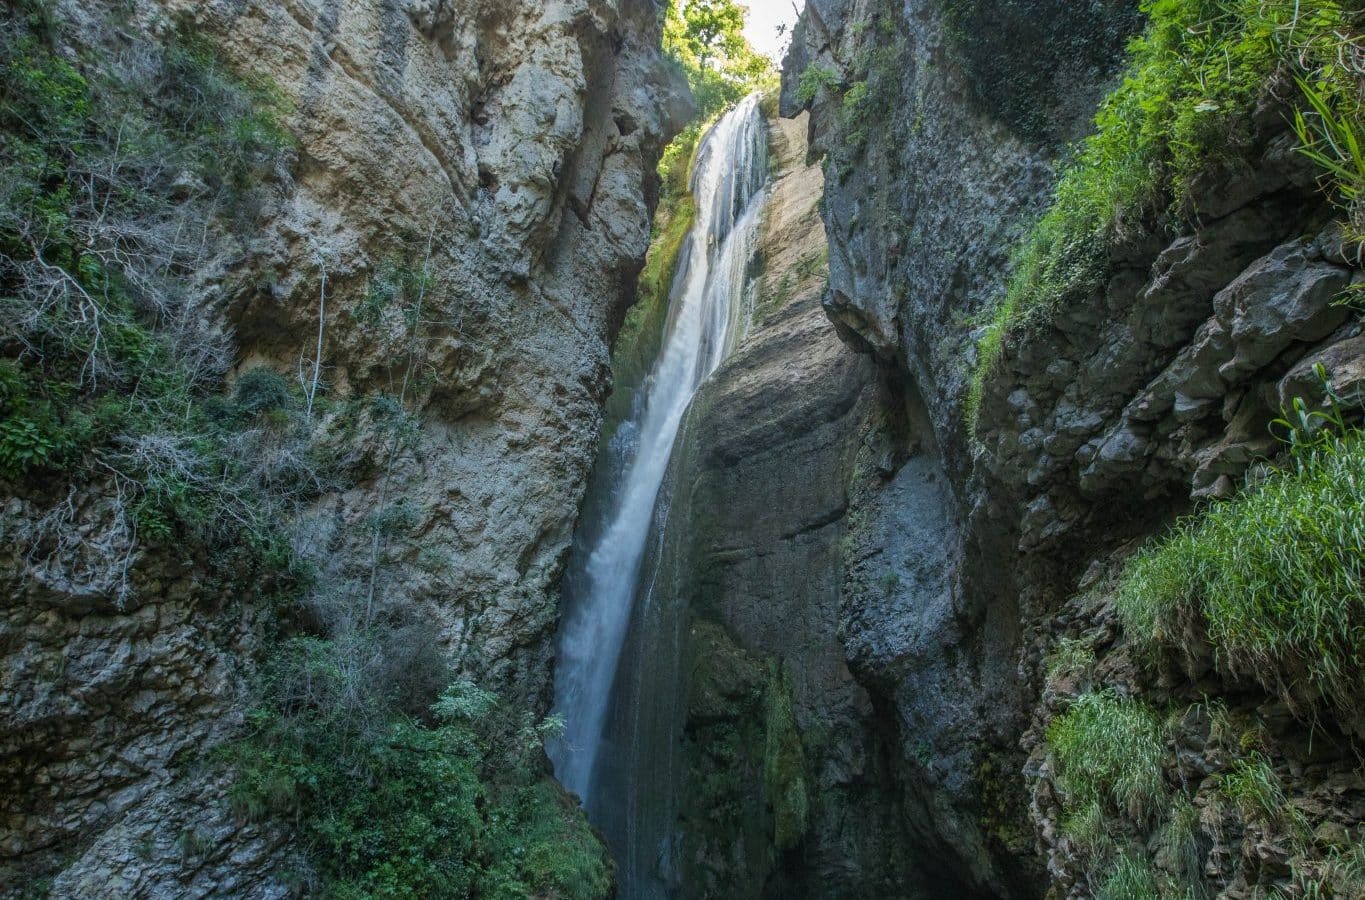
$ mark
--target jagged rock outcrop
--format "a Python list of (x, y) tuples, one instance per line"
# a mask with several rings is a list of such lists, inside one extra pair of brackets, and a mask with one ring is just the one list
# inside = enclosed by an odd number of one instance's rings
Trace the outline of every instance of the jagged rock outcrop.
[[(830, 242), (829, 315), (846, 339), (891, 371), (909, 409), (923, 410), (919, 444), (937, 451), (890, 467), (897, 474), (851, 491), (876, 517), (875, 525), (853, 527), (851, 547), (883, 547), (850, 564), (841, 628), (851, 670), (884, 710), (899, 750), (898, 784), (929, 826), (912, 834), (919, 853), (939, 859), (962, 893), (1030, 897), (1046, 890), (1045, 857), (1059, 895), (1093, 890), (1068, 862), (1045, 772), (1038, 786), (1043, 731), (1062, 703), (1053, 695), (1040, 701), (1043, 658), (1061, 633), (1094, 639), (1106, 674), (1124, 667), (1119, 657), (1107, 663), (1106, 604), (1052, 618), (1079, 587), (1103, 584), (1139, 543), (1202, 497), (1224, 496), (1277, 444), (1266, 428), (1282, 407), (1318, 388), (1312, 365), (1320, 360), (1341, 383), (1358, 383), (1359, 321), (1334, 300), (1362, 274), (1346, 256), (1306, 160), (1296, 153), (1282, 110), (1269, 103), (1258, 111), (1246, 165), (1193, 186), (1200, 221), (1173, 235), (1132, 229), (1101, 288), (1006, 339), (1001, 361), (985, 381), (974, 447), (964, 406), (983, 312), (1004, 291), (1011, 250), (1049, 200), (1058, 136), (1080, 134), (1121, 59), (1122, 39), (1139, 24), (1129, 3), (1069, 3), (1032, 19), (1045, 38), (1005, 46), (959, 32), (965, 17), (1008, 17), (1018, 10), (1009, 0), (969, 3), (809, 0), (784, 70), (783, 111), (812, 110), (812, 146), (828, 159), (824, 215)], [(1344, 758), (1315, 768), (1290, 791), (1296, 802), (1343, 778)], [(1281, 722), (1275, 767), (1298, 778), (1305, 767), (1290, 726)], [(1267, 880), (1286, 877), (1285, 855), (1247, 846), (1221, 845), (1223, 854), (1262, 853)], [(896, 495), (919, 466), (945, 487)], [(1338, 825), (1351, 819), (1355, 793), (1341, 783), (1341, 808), (1317, 819)], [(1123, 689), (1191, 703), (1134, 676)], [(1203, 752), (1201, 739), (1173, 743), (1166, 759)], [(1035, 108), (1047, 109), (1051, 128), (1039, 131)], [(1038, 65), (1054, 69), (1056, 80), (1036, 77)], [(1233, 702), (1255, 708), (1254, 692)], [(897, 532), (897, 516), (918, 520)], [(901, 76), (877, 78), (878, 66)]]
[[(411, 619), (431, 623), (456, 669), (542, 710), (548, 699), (557, 581), (593, 452), (608, 378), (608, 348), (648, 244), (656, 159), (687, 111), (684, 88), (659, 55), (659, 12), (652, 0), (565, 0), (561, 2), (290, 0), (286, 2), (143, 0), (133, 3), (57, 3), (55, 15), (72, 26), (72, 55), (126, 53), (135, 35), (177, 28), (213, 45), (236, 71), (279, 92), (297, 143), (288, 175), (250, 230), (225, 239), (195, 280), (205, 313), (234, 337), (239, 370), (263, 363), (285, 373), (306, 372), (320, 340), (322, 393), (333, 401), (318, 430), (346, 477), (311, 503), (297, 529), (300, 552), (329, 560), (335, 585), (364, 583)], [(99, 486), (44, 508), (11, 499), (5, 509), (4, 712), (0, 727), (5, 793), (0, 890), (29, 890), (26, 880), (54, 874), (53, 896), (275, 896), (285, 893), (285, 833), (233, 821), (223, 801), (226, 779), (201, 773), (195, 760), (241, 724), (262, 626), (254, 601), (215, 588), (221, 563), (142, 549), (112, 531)], [(399, 265), (420, 268), (429, 283), (411, 326), (401, 310), (361, 309), (385, 270)], [(370, 400), (385, 394), (415, 413), (412, 434), (396, 452)], [(401, 532), (386, 541), (379, 578), (370, 522), (397, 505), (404, 509)], [(55, 516), (78, 538), (34, 555), (32, 535)], [(121, 558), (130, 588), (126, 593), (90, 574)]]

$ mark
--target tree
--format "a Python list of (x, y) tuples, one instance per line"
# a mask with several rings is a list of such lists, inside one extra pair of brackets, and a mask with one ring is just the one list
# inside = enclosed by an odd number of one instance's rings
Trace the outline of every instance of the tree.
[(768, 86), (775, 79), (775, 70), (771, 60), (754, 50), (742, 34), (749, 11), (734, 0), (671, 0), (666, 12), (664, 35), (664, 49), (684, 69), (698, 106), (698, 118), (705, 121), (751, 92)]

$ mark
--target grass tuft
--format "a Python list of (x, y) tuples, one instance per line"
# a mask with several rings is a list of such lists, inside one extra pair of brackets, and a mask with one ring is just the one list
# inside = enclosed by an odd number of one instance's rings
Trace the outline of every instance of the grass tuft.
[(1359, 699), (1365, 668), (1365, 507), (1361, 502), (1365, 464), (1365, 436), (1355, 431), (1295, 450), (1292, 468), (1275, 473), (1234, 500), (1221, 503), (1179, 523), (1168, 537), (1138, 554), (1128, 565), (1116, 599), (1116, 610), (1127, 632), (1142, 643), (1157, 644), (1176, 642), (1181, 631), (1178, 623), (1191, 617), (1201, 622), (1223, 665), (1292, 700), (1289, 689), (1305, 679), (1315, 692), (1344, 707)]
[(1057, 781), (1068, 813), (1082, 817), (1093, 816), (1088, 807), (1113, 810), (1144, 820), (1165, 806), (1166, 788), (1162, 770), (1164, 729), (1156, 713), (1139, 700), (1122, 697), (1110, 692), (1096, 692), (1083, 695), (1047, 729), (1047, 743), (1056, 765)]

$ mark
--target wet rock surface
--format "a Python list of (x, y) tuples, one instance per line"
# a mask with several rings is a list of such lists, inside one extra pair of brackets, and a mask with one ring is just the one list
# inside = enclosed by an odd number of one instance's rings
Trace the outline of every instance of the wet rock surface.
[[(821, 174), (805, 165), (804, 121), (775, 120), (771, 136), (776, 175), (759, 250), (754, 323), (741, 344), (698, 394), (675, 454), (676, 474), (658, 603), (683, 602), (689, 610), (681, 815), (683, 896), (915, 896), (901, 837), (904, 826), (887, 770), (877, 711), (849, 670), (840, 627), (847, 598), (842, 549), (850, 537), (851, 484), (870, 454), (860, 436), (888, 399), (871, 362), (843, 346), (820, 308), (825, 245), (818, 209)], [(801, 764), (778, 754), (788, 729), (778, 712), (787, 702), (794, 712)]]

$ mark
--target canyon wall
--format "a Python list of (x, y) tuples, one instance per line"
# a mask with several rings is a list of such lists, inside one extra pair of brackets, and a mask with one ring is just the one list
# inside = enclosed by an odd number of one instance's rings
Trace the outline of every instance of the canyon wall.
[[(233, 341), (228, 379), (261, 364), (321, 391), (308, 413), (340, 476), (313, 493), (290, 526), (296, 552), (323, 569), (309, 609), (365, 596), (390, 621), (414, 628), (410, 653), (441, 653), (455, 671), (542, 713), (548, 704), (557, 586), (592, 456), (608, 381), (608, 350), (648, 244), (658, 154), (689, 113), (685, 89), (658, 51), (660, 9), (650, 0), (567, 0), (560, 2), (293, 0), (147, 3), (57, 3), (53, 11), (68, 58), (126, 61), (173, 31), (209, 44), (237, 76), (270, 87), (295, 142), (254, 221), (214, 227), (207, 259), (189, 282), (199, 313)], [(242, 729), (272, 612), (266, 583), (233, 584), (232, 563), (186, 548), (147, 542), (114, 527), (108, 482), (65, 483), (56, 477), (6, 486), (0, 761), (6, 798), (0, 854), (0, 888), (19, 892), (47, 883), (55, 896), (277, 896), (286, 891), (288, 832), (279, 826), (244, 824), (225, 804), (230, 777), (203, 754)], [(416, 310), (374, 308), (375, 284), (400, 265), (422, 273)], [(384, 421), (394, 401), (410, 424), (400, 444)], [(111, 560), (123, 560), (121, 585), (109, 578)]]
[(863, 435), (900, 426), (872, 364), (842, 345), (819, 306), (826, 270), (826, 245), (817, 207), (824, 182), (818, 167), (806, 163), (805, 119), (769, 121), (773, 179), (754, 266), (753, 321), (743, 340), (697, 395), (675, 452), (667, 528), (651, 604), (681, 609), (682, 661), (678, 684), (682, 742), (678, 767), (681, 896), (914, 896), (920, 891), (901, 838), (904, 832), (871, 697), (850, 675), (840, 640), (842, 559), (854, 472), (888, 463)]
[[(1012, 251), (1049, 203), (1065, 141), (1081, 136), (1122, 65), (1124, 40), (1142, 26), (1133, 4), (980, 2), (809, 0), (784, 69), (783, 112), (811, 111), (812, 148), (825, 159), (830, 280), (824, 308), (848, 343), (873, 358), (911, 425), (890, 437), (884, 470), (855, 477), (849, 496), (838, 631), (852, 675), (881, 712), (913, 856), (940, 863), (941, 876), (961, 894), (1091, 896), (1100, 885), (1085, 863), (1096, 851), (1070, 838), (1047, 729), (1079, 695), (1104, 689), (1186, 715), (1161, 745), (1165, 777), (1192, 780), (1198, 877), (1227, 897), (1296, 885), (1316, 854), (1331, 853), (1360, 820), (1361, 783), (1339, 720), (1314, 720), (1315, 751), (1303, 744), (1311, 725), (1211, 661), (1150, 667), (1118, 629), (1111, 602), (1118, 573), (1135, 548), (1203, 498), (1229, 496), (1255, 462), (1278, 452), (1269, 424), (1299, 396), (1318, 402), (1311, 366), (1321, 361), (1349, 407), (1358, 403), (1359, 319), (1335, 299), (1360, 278), (1282, 108), (1271, 98), (1257, 108), (1237, 165), (1217, 169), (1189, 188), (1196, 217), (1172, 226), (1130, 227), (1093, 291), (1067, 299), (1040, 324), (1009, 330), (981, 385), (978, 409), (968, 404), (978, 342), (1009, 277)], [(1217, 801), (1232, 762), (1195, 708), (1203, 697), (1257, 723), (1259, 752), (1318, 838), (1305, 850)], [(1062, 644), (1093, 661), (1064, 675), (1052, 664)], [(1175, 873), (1180, 865), (1154, 843), (1150, 852), (1160, 872)], [(872, 446), (885, 439), (876, 428), (857, 426)]]

